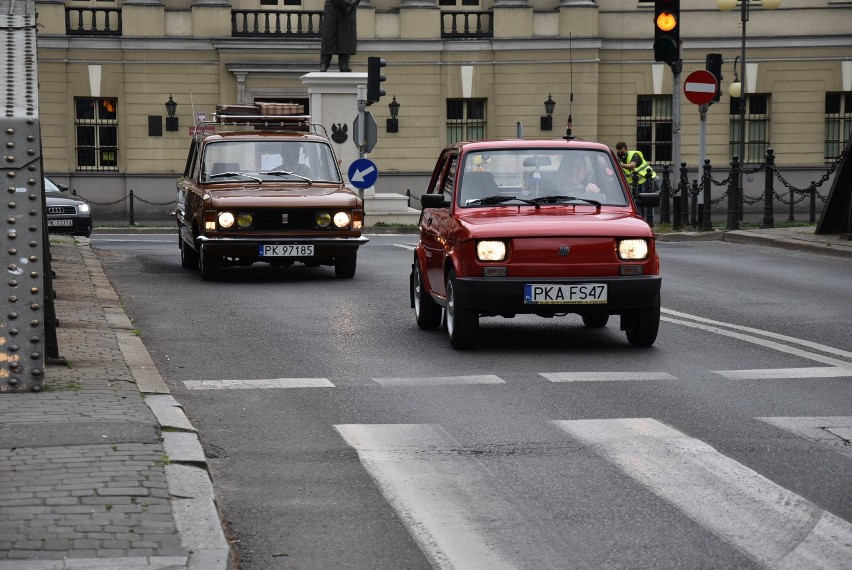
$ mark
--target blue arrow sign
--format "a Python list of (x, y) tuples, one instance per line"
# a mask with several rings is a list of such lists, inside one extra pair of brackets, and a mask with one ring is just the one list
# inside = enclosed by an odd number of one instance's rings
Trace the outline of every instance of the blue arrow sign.
[(374, 185), (378, 177), (378, 170), (376, 166), (371, 160), (365, 158), (361, 158), (354, 161), (350, 166), (348, 172), (348, 176), (351, 184), (358, 189), (366, 189)]

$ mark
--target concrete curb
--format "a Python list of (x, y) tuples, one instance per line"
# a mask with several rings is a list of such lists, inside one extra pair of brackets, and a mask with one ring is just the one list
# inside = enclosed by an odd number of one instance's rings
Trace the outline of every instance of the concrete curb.
[(735, 230), (725, 232), (723, 240), (727, 242), (759, 245), (836, 257), (852, 258), (852, 241), (847, 245), (833, 244), (828, 241), (798, 239), (794, 237), (782, 237), (766, 235), (748, 231)]
[[(197, 432), (178, 403), (170, 394), (168, 387), (160, 375), (141, 339), (132, 332), (132, 326), (88, 241), (80, 239), (78, 245), (86, 267), (94, 285), (97, 298), (103, 303), (104, 315), (111, 329), (115, 334), (123, 357), (145, 402), (151, 410), (161, 427), (172, 431), (162, 431), (164, 450), (172, 463), (165, 466), (166, 477), (174, 519), (183, 545), (190, 554), (185, 567), (192, 570), (229, 570), (231, 566), (231, 553), (215, 503), (215, 497), (206, 459)], [(162, 563), (161, 568), (175, 567), (177, 561), (173, 560), (148, 561), (148, 565)], [(122, 560), (116, 568), (134, 568), (134, 561)], [(55, 568), (71, 568), (70, 565)]]

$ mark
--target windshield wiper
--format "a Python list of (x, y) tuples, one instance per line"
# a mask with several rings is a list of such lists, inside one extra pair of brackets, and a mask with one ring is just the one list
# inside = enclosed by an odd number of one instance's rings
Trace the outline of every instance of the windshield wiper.
[(535, 201), (513, 196), (493, 195), (487, 197), (468, 200), (465, 203), (466, 206), (473, 205), (487, 205), (504, 203), (512, 201), (520, 201), (539, 208), (540, 204)]
[(548, 204), (558, 203), (566, 201), (582, 201), (593, 205), (599, 208), (603, 204), (596, 200), (564, 195), (552, 195), (550, 196), (546, 196), (533, 199), (532, 202), (539, 204), (545, 203)]
[(227, 177), (243, 177), (248, 178), (262, 184), (262, 179), (240, 172), (235, 172), (231, 171), (229, 172), (225, 172), (208, 175), (208, 179)]
[(292, 176), (303, 180), (309, 184), (313, 182), (310, 178), (297, 174), (293, 172), (282, 170), (275, 170), (262, 172), (259, 174), (278, 176)]

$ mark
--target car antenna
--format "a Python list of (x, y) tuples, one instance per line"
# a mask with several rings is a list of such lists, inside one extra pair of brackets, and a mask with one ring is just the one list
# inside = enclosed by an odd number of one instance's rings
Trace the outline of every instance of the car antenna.
[(574, 139), (572, 132), (573, 125), (572, 114), (572, 108), (574, 95), (573, 90), (573, 66), (572, 43), (572, 34), (569, 32), (569, 87), (570, 91), (569, 104), (569, 113), (567, 121), (566, 133), (563, 138), (567, 141), (570, 141)]

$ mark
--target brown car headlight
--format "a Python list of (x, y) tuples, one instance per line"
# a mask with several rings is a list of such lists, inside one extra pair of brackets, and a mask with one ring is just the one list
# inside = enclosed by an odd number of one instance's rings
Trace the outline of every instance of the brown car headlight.
[(246, 212), (242, 212), (237, 215), (236, 222), (238, 227), (242, 229), (249, 228), (253, 223), (253, 214)]
[(506, 257), (507, 248), (505, 241), (495, 240), (483, 240), (476, 243), (476, 256), (479, 261), (503, 261)]
[(228, 229), (234, 225), (235, 219), (234, 215), (231, 212), (225, 211), (219, 212), (217, 217), (220, 227)]
[(351, 216), (347, 212), (341, 211), (335, 214), (333, 219), (334, 225), (338, 228), (344, 228), (348, 227), (351, 221)]
[(317, 213), (315, 218), (315, 222), (318, 227), (323, 228), (328, 228), (332, 221), (332, 216), (327, 212), (323, 211)]
[(643, 260), (647, 258), (649, 254), (649, 250), (648, 241), (645, 239), (623, 239), (618, 241), (618, 257), (622, 260)]

